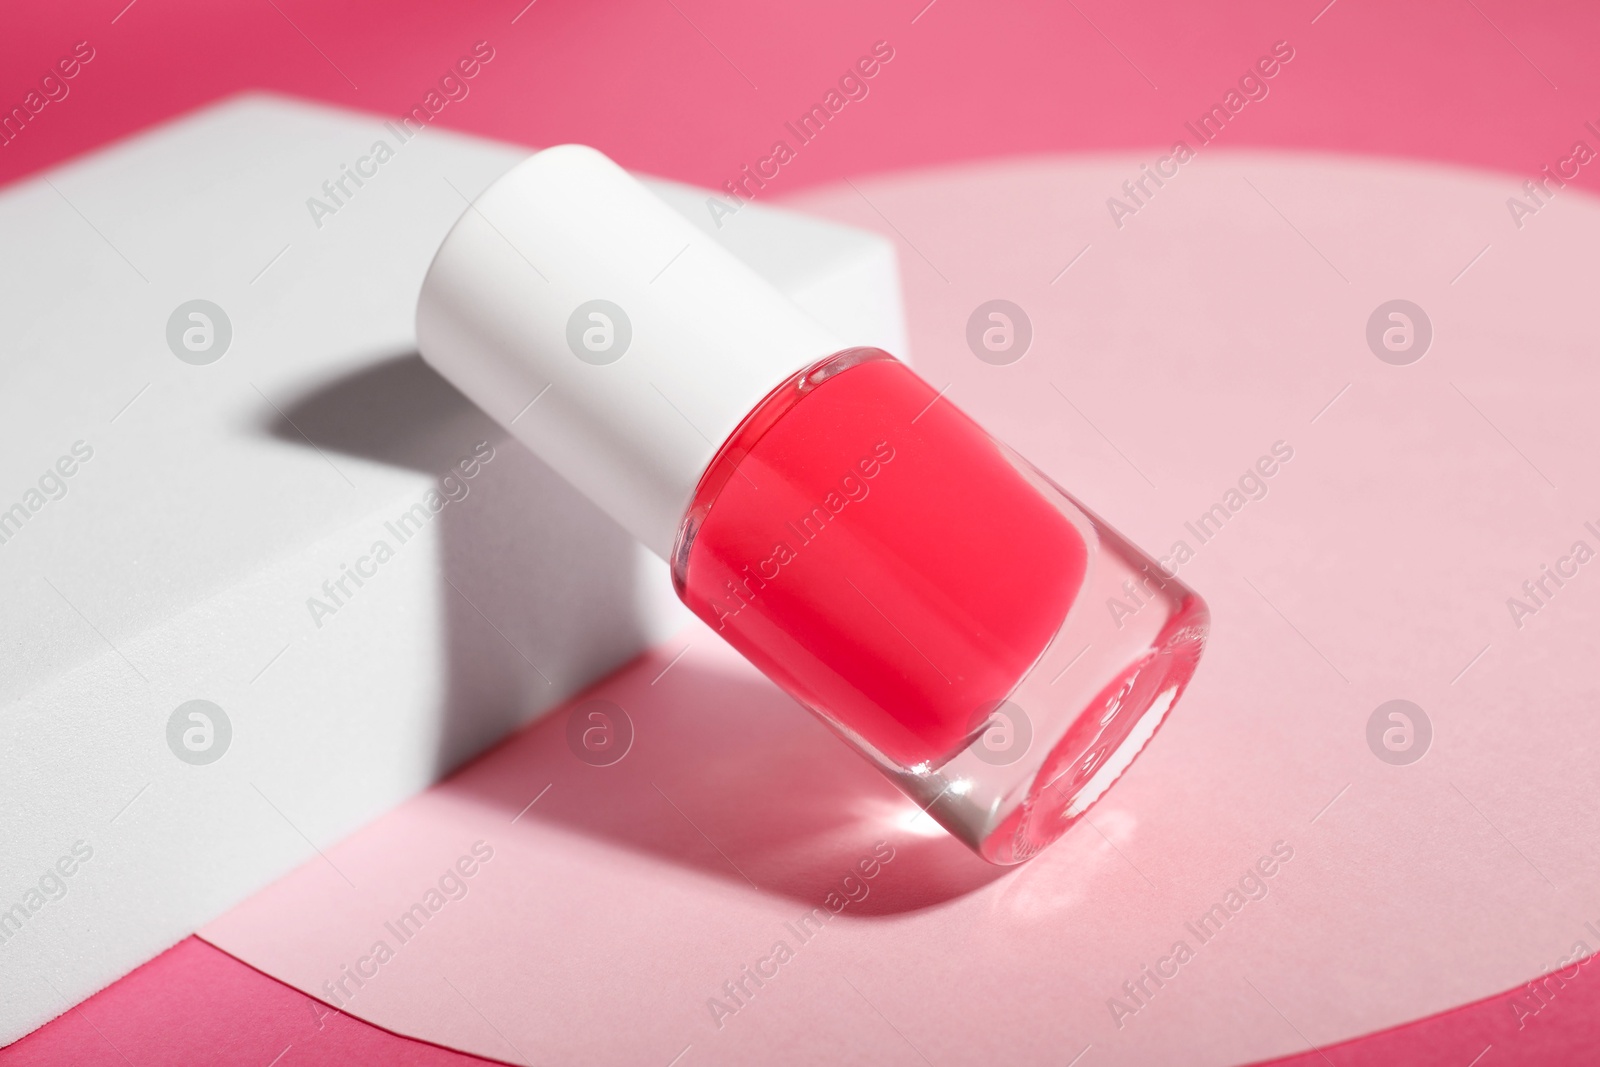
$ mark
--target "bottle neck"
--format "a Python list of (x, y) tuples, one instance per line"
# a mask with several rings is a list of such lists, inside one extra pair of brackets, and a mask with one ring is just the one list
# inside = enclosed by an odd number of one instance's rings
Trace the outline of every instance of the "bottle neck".
[(891, 354), (871, 346), (843, 349), (792, 374), (756, 404), (721, 445), (699, 479), (688, 506), (678, 527), (669, 557), (675, 587), (681, 597), (686, 586), (688, 565), (696, 532), (730, 479), (745, 476), (739, 466), (767, 433), (825, 382), (863, 363), (896, 359)]

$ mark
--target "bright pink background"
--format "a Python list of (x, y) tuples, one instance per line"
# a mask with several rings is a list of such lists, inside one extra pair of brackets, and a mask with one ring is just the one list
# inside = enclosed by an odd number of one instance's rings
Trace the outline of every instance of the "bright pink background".
[[(226, 1056), (226, 1061), (300, 1067), (379, 1062), (403, 1067), (469, 1067), (492, 1062), (405, 1038), (339, 1014), (195, 938), (191, 937), (51, 1024), (0, 1053), (7, 1066), (74, 1064), (188, 1065)], [(1576, 1048), (1593, 1048), (1600, 1037), (1600, 983), (1579, 979), (1519, 1032), (1508, 996), (1495, 997), (1380, 1035), (1275, 1062), (1275, 1067), (1373, 1067), (1401, 1063), (1419, 1067), (1464, 1067), (1488, 1045), (1494, 1046), (1494, 1067), (1559, 1064)]]
[(189, 938), (45, 1027), (20, 1040), (0, 1054), (9, 1067), (36, 1065), (189, 1065), (201, 1063), (242, 1063), (288, 1067), (382, 1063), (396, 1067), (467, 1067), (487, 1061), (394, 1035), (327, 1008), (197, 939)]
[[(444, 126), (535, 145), (584, 140), (642, 171), (716, 186), (753, 160), (875, 40), (888, 40), (897, 52), (868, 97), (782, 174), (783, 191), (848, 175), (1013, 154), (1166, 145), (1276, 40), (1287, 38), (1299, 53), (1291, 74), (1273, 86), (1275, 102), (1225, 134), (1225, 143), (1413, 157), (1501, 168), (1524, 176), (1564, 155), (1588, 118), (1600, 120), (1600, 6), (1575, 0), (1416, 0), (1404, 3), (1338, 0), (1312, 24), (1327, 0), (1255, 0), (1126, 4), (938, 0), (912, 23), (927, 0), (834, 0), (788, 6), (693, 0), (582, 3), (538, 0), (512, 25), (525, 0), (479, 3), (135, 0), (69, 0), (13, 8), (0, 41), (0, 102), (8, 109), (76, 41), (88, 39), (98, 52), (62, 103), (49, 105), (21, 138), (0, 151), (1, 183), (238, 90), (260, 86), (384, 113), (405, 110), (477, 39), (498, 50), (467, 99), (443, 110)], [(1598, 167), (1578, 180), (1595, 189)]]

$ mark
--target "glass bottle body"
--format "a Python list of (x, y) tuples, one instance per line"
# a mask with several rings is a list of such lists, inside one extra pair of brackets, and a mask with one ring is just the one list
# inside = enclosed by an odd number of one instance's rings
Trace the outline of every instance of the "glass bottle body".
[[(1199, 597), (973, 422), (901, 362), (876, 349), (849, 349), (792, 376), (752, 411), (707, 467), (680, 530), (672, 559), (675, 587), (686, 604), (758, 667), (870, 759), (941, 824), (992, 863), (1020, 863), (1060, 835), (1114, 781), (1151, 736), (1195, 669), (1207, 628), (1207, 610)], [(1111, 598), (1138, 606), (1130, 613), (1107, 610)]]

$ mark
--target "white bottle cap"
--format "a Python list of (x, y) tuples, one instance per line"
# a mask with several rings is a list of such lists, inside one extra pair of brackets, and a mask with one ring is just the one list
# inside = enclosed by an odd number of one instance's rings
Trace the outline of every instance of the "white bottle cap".
[(417, 336), (421, 354), (434, 368), (641, 541), (666, 559), (699, 479), (720, 446), (755, 406), (790, 375), (845, 347), (767, 282), (604, 155), (586, 146), (566, 145), (542, 150), (497, 180), (469, 207), (447, 236), (428, 271), (419, 297)]

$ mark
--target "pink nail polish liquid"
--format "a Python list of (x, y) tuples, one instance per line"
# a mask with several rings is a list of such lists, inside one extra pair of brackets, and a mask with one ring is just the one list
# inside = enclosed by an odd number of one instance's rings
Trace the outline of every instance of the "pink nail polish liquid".
[[(422, 355), (509, 431), (668, 563), (678, 595), (702, 619), (887, 775), (926, 813), (987, 860), (1005, 865), (1027, 859), (1065, 831), (1118, 778), (1154, 733), (1193, 673), (1207, 633), (1207, 610), (1199, 597), (971, 420), (900, 361), (878, 349), (846, 346), (731, 253), (595, 150), (569, 144), (540, 152), (496, 181), (455, 224), (431, 266), (419, 300), (417, 331)], [(1110, 611), (1110, 598), (1137, 610)]]
[[(852, 348), (791, 377), (755, 409), (721, 448), (700, 483), (672, 556), (674, 582), (685, 603), (760, 669), (845, 736), (987, 859), (1018, 863), (1060, 835), (1135, 756), (1191, 676), (1202, 647), (1208, 614), (1200, 599), (1104, 527), (897, 360), (878, 350)], [(1144, 606), (1118, 628), (1104, 605), (1108, 595), (1126, 599), (1130, 580)], [(1034, 742), (1060, 738), (1031, 753)]]

